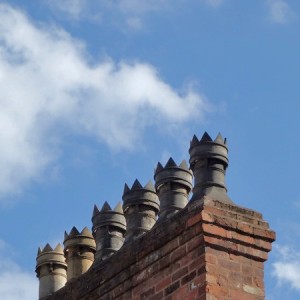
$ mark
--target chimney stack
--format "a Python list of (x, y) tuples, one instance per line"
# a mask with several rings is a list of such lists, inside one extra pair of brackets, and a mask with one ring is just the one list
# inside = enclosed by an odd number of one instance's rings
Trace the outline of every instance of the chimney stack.
[(188, 202), (188, 196), (192, 188), (192, 177), (193, 179), (192, 171), (188, 167), (184, 159), (178, 167), (172, 158), (170, 158), (164, 168), (159, 161), (155, 171), (154, 180), (155, 178), (155, 186), (160, 202), (159, 221), (167, 218), (173, 215), (186, 206)]
[[(123, 198), (124, 215), (120, 202), (113, 211), (106, 201), (100, 212), (96, 205), (92, 219), (96, 248), (95, 261), (90, 270), (75, 280), (69, 281), (65, 287), (60, 289), (66, 283), (66, 266), (61, 245), (57, 246), (54, 250), (47, 244), (43, 250), (39, 249), (36, 271), (40, 280), (40, 300), (83, 299), (236, 299), (265, 300), (264, 277), (264, 265), (276, 236), (260, 213), (237, 205), (228, 197), (225, 182), (225, 174), (228, 164), (226, 140), (219, 134), (214, 141), (206, 132), (200, 140), (194, 135), (189, 148), (191, 171), (183, 161), (178, 167), (171, 157), (164, 168), (159, 162), (154, 175), (156, 191), (150, 181), (144, 188), (137, 179), (130, 189), (125, 183)], [(66, 257), (77, 247), (76, 239), (83, 235), (74, 227), (64, 240)], [(194, 195), (188, 204), (188, 195), (192, 186), (192, 170), (194, 174)], [(163, 222), (156, 223), (155, 228), (151, 230), (156, 222), (158, 213)], [(68, 264), (75, 263), (68, 260)]]

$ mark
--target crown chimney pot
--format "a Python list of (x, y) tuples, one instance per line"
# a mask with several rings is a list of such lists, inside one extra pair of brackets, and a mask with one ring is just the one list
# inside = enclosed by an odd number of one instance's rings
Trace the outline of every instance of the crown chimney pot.
[(38, 251), (36, 269), (37, 276), (39, 279), (39, 299), (43, 299), (42, 298), (52, 294), (61, 288), (65, 286), (67, 279), (67, 267), (62, 246), (59, 243), (54, 249), (48, 244), (41, 250), (39, 247)]
[(80, 233), (75, 226), (73, 227), (69, 235), (65, 231), (64, 247), (64, 251), (68, 267), (67, 272), (67, 279), (68, 281), (79, 276), (84, 273), (89, 269), (92, 264), (94, 260), (94, 254), (96, 250), (96, 246), (95, 241), (92, 234), (86, 226)]
[(163, 220), (173, 215), (186, 206), (188, 202), (188, 195), (192, 188), (192, 171), (188, 167), (184, 160), (178, 167), (177, 165), (171, 157), (164, 167), (158, 162), (154, 177), (155, 181), (155, 187), (160, 200), (160, 204), (159, 221)]
[(212, 140), (210, 136), (205, 132), (200, 141), (194, 134), (194, 136), (190, 145), (189, 154), (190, 152), (190, 165), (194, 175), (194, 187), (192, 200), (200, 198), (204, 195), (206, 195), (213, 199), (228, 203), (233, 203), (227, 194), (227, 190), (225, 182), (225, 173), (228, 166), (228, 150), (225, 139), (219, 133), (215, 140)]
[(136, 239), (148, 231), (153, 227), (156, 222), (159, 209), (160, 205), (158, 197), (156, 193), (155, 188), (150, 180), (143, 188), (138, 180), (135, 180), (134, 184), (133, 184), (131, 189), (125, 184), (123, 196), (123, 209), (127, 224), (127, 230), (125, 236), (125, 242), (131, 241)]
[(113, 211), (107, 202), (105, 202), (100, 212), (95, 204), (92, 220), (93, 226), (93, 234), (95, 238), (96, 242), (96, 249), (95, 260), (96, 262), (104, 260), (112, 255), (119, 250), (122, 246), (124, 242), (124, 236), (126, 229), (126, 221), (123, 212), (121, 203), (119, 203)]

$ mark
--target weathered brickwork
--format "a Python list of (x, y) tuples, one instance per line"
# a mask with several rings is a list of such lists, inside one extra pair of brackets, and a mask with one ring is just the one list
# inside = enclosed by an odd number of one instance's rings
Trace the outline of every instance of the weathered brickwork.
[(208, 199), (204, 199), (191, 203), (182, 211), (165, 222), (159, 223), (148, 233), (132, 244), (124, 245), (122, 249), (110, 258), (95, 266), (76, 280), (67, 283), (65, 287), (58, 291), (52, 296), (44, 299), (80, 299), (84, 300), (101, 299), (226, 299), (264, 299), (263, 265), (275, 236), (274, 232), (270, 230), (260, 214), (250, 210)]
[[(93, 232), (96, 242), (96, 257), (90, 269), (83, 274), (70, 279), (61, 289), (41, 289), (40, 300), (126, 300), (131, 299), (135, 300), (146, 299), (187, 300), (191, 299), (208, 300), (220, 299), (253, 300), (261, 300), (265, 298), (264, 283), (264, 264), (276, 236), (260, 213), (238, 206), (228, 197), (224, 177), (228, 164), (226, 140), (219, 134), (214, 142), (206, 132), (200, 141), (194, 135), (190, 149), (190, 170), (184, 162), (177, 166), (171, 158), (164, 168), (159, 162), (155, 175), (156, 182), (155, 187), (150, 183), (143, 187), (137, 180), (131, 189), (125, 184), (123, 211), (120, 203), (114, 211), (106, 202), (100, 212), (97, 208), (93, 218)], [(51, 280), (52, 261), (43, 263), (47, 268), (47, 280)], [(188, 203), (188, 194), (191, 188), (192, 174), (194, 174), (193, 196)], [(65, 273), (67, 266), (63, 260), (53, 262), (62, 265)], [(38, 261), (42, 259), (43, 251), (39, 252)], [(36, 272), (40, 276), (40, 263)], [(159, 213), (160, 204), (164, 209)], [(79, 255), (78, 264), (82, 262)], [(125, 217), (127, 222), (127, 232), (126, 230)], [(61, 250), (60, 258), (64, 255)], [(50, 251), (49, 257), (54, 254)]]

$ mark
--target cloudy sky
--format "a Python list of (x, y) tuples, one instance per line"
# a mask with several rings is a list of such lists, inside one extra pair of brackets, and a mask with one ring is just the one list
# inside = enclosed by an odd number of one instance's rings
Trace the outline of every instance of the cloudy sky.
[(277, 239), (266, 265), (265, 277), (267, 300), (300, 299), (300, 193), (299, 188), (300, 140), (299, 136), (300, 82), (300, 2), (296, 0), (256, 0), (252, 1), (218, 0), (48, 0), (33, 1), (10, 0), (0, 2), (0, 222), (2, 230), (0, 237), (0, 299), (13, 300), (18, 299), (29, 300), (36, 299), (38, 283), (34, 273), (37, 248), (49, 242), (54, 246), (63, 240), (64, 229), (68, 231), (74, 226), (81, 230), (85, 226), (91, 226), (91, 216), (94, 203), (101, 207), (106, 200), (113, 206), (121, 199), (124, 183), (132, 184), (137, 177), (144, 184), (153, 177), (153, 171), (158, 161), (165, 163), (171, 155), (177, 163), (188, 158), (189, 141), (195, 133), (199, 138), (206, 130), (214, 137), (220, 131), (229, 141), (230, 159), (227, 180), (230, 197), (239, 205), (260, 211), (277, 233)]

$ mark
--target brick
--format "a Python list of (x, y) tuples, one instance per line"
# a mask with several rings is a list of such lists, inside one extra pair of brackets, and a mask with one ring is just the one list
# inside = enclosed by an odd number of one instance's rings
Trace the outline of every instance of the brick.
[(212, 223), (216, 220), (215, 219), (214, 215), (210, 213), (207, 211), (203, 210), (201, 213), (202, 219), (203, 221)]
[(206, 293), (205, 292), (203, 293), (196, 298), (189, 298), (189, 300), (195, 300), (193, 299), (200, 300), (208, 300)]
[(206, 272), (206, 265), (201, 266), (197, 271), (197, 274), (198, 276), (202, 274), (205, 274)]
[(207, 247), (213, 248), (219, 251), (227, 252), (230, 250), (237, 251), (238, 247), (238, 245), (229, 240), (220, 238), (215, 236), (205, 236), (204, 239), (206, 248)]
[(246, 244), (255, 245), (255, 240), (252, 236), (244, 234), (241, 234), (237, 232), (232, 232), (232, 238), (236, 241), (240, 243), (241, 242)]
[(118, 297), (119, 295), (123, 294), (124, 290), (124, 286), (125, 285), (121, 284), (120, 285), (115, 288), (114, 287), (113, 294), (114, 298)]
[(266, 261), (268, 258), (268, 253), (264, 251), (262, 251), (258, 249), (252, 249), (252, 255), (258, 258), (258, 259), (262, 261)]
[(255, 258), (260, 261), (266, 261), (268, 257), (268, 253), (264, 251), (259, 250), (248, 246), (238, 245), (237, 244), (238, 248), (238, 252), (239, 252), (242, 254), (246, 255), (246, 256)]
[(218, 264), (219, 266), (232, 272), (239, 272), (241, 269), (241, 264), (237, 262), (232, 261), (223, 259), (218, 259)]
[(258, 279), (258, 277), (254, 277), (253, 280), (254, 285), (259, 288), (264, 289), (264, 284), (263, 277), (259, 277)]
[(203, 210), (203, 211), (211, 214), (215, 216), (216, 217), (221, 216), (225, 216), (228, 212), (225, 210), (221, 209), (217, 207), (205, 205), (204, 209)]
[(217, 259), (215, 255), (207, 254), (205, 256), (205, 261), (212, 264), (217, 264)]
[(168, 287), (165, 290), (164, 295), (167, 296), (171, 294), (179, 288), (180, 284), (180, 282), (178, 281), (172, 284)]
[(133, 280), (134, 284), (138, 284), (144, 281), (150, 277), (151, 272), (151, 268), (148, 268), (139, 273), (135, 276), (134, 275)]
[(240, 254), (241, 253), (235, 253), (237, 254), (230, 253), (229, 256), (230, 260), (232, 260), (236, 262), (240, 262), (243, 265), (247, 266), (252, 267), (253, 260), (248, 257), (245, 256)]
[(186, 296), (188, 291), (187, 286), (183, 286), (181, 287), (175, 291), (173, 295), (172, 296), (172, 300), (179, 300), (186, 299)]
[(111, 296), (110, 293), (108, 293), (104, 295), (101, 295), (101, 300), (112, 300), (113, 298), (112, 294)]
[(196, 248), (197, 247), (202, 246), (204, 241), (204, 239), (203, 235), (199, 235), (194, 237), (192, 237), (194, 238), (189, 241), (188, 240), (187, 247), (187, 251), (189, 252)]
[(181, 266), (184, 267), (189, 267), (189, 265), (188, 264), (193, 260), (189, 259), (191, 260), (188, 260), (187, 257), (183, 257), (180, 261)]
[(165, 278), (159, 282), (156, 286), (156, 292), (158, 292), (171, 284), (172, 280), (170, 276), (166, 278)]
[(257, 300), (257, 299), (254, 295), (248, 294), (241, 290), (237, 290), (233, 289), (229, 291), (229, 293), (230, 299), (235, 300), (242, 300), (240, 299), (247, 300)]
[(202, 287), (205, 286), (206, 281), (205, 280), (206, 274), (202, 274), (202, 275), (195, 277), (191, 282), (190, 281), (188, 285), (189, 291), (197, 290)]
[(198, 291), (199, 290), (195, 289), (192, 291), (188, 292), (184, 298), (180, 299), (180, 300), (184, 299), (185, 300), (193, 300), (198, 299), (197, 294), (198, 296)]
[(217, 284), (221, 286), (228, 286), (228, 277), (223, 275), (218, 275), (217, 278)]
[(186, 245), (184, 245), (175, 250), (170, 254), (170, 258), (171, 262), (174, 262), (186, 254), (187, 250), (186, 252)]
[(141, 300), (148, 299), (149, 299), (149, 297), (155, 294), (155, 289), (156, 288), (152, 287), (146, 291), (142, 293), (141, 292), (140, 298)]
[(159, 292), (159, 293), (154, 295), (149, 298), (149, 300), (159, 300), (163, 299), (163, 291)]
[(240, 273), (236, 272), (233, 272), (229, 274), (228, 279), (228, 286), (229, 286), (236, 289), (241, 289), (243, 284), (243, 279)]
[(275, 240), (276, 236), (275, 232), (270, 230), (258, 228), (254, 228), (253, 230), (253, 234), (257, 236), (263, 237), (265, 239), (269, 239), (272, 243)]
[(204, 268), (204, 272), (207, 271), (205, 272), (216, 274), (227, 276), (230, 272), (230, 270), (224, 268), (220, 268), (218, 265), (214, 265), (207, 263)]
[(252, 225), (240, 222), (241, 223), (237, 223), (237, 229), (245, 233), (247, 233), (251, 235), (253, 235), (253, 227)]
[(165, 245), (163, 247), (161, 253), (162, 256), (164, 256), (179, 247), (179, 242), (178, 238), (176, 238), (170, 241)]
[(264, 262), (260, 261), (257, 261), (252, 259), (252, 263), (251, 264), (255, 267), (262, 270), (263, 272), (264, 268)]
[(177, 261), (175, 262), (168, 267), (169, 268), (165, 270), (165, 274), (168, 275), (175, 272), (176, 271), (181, 268), (181, 262), (179, 261)]
[(226, 251), (214, 249), (210, 247), (206, 247), (205, 249), (206, 255), (208, 254), (213, 255), (218, 258), (230, 259), (228, 258), (230, 258), (230, 254)]
[(141, 259), (138, 262), (138, 266), (140, 269), (144, 269), (159, 259), (162, 255), (160, 249), (155, 251), (154, 251), (145, 256)]
[(248, 285), (253, 285), (253, 278), (250, 276), (244, 276), (243, 274), (243, 283), (247, 284)]
[(207, 273), (206, 276), (206, 281), (211, 284), (217, 284), (218, 280), (217, 279), (218, 275), (216, 274)]
[(178, 279), (182, 277), (188, 273), (188, 267), (185, 267), (175, 272), (172, 276), (172, 281), (176, 281)]
[(195, 215), (188, 219), (187, 224), (186, 222), (186, 227), (188, 228), (202, 221), (202, 217), (201, 213), (199, 213)]
[(188, 274), (181, 279), (181, 285), (184, 285), (189, 282), (195, 278), (197, 273), (196, 273), (195, 269), (194, 271)]
[(205, 250), (205, 249), (204, 245), (201, 246), (196, 248), (191, 252), (191, 256), (192, 260), (196, 259), (201, 256), (201, 257), (204, 256)]
[(255, 245), (260, 248), (268, 252), (272, 250), (272, 245), (269, 241), (265, 241), (261, 239), (255, 239)]
[(253, 268), (253, 272), (256, 277), (264, 278), (264, 272), (263, 268), (259, 268), (255, 267)]
[(146, 291), (150, 285), (152, 288), (152, 284), (151, 282), (147, 282), (147, 285), (146, 285), (142, 283), (137, 284), (133, 289), (133, 295), (139, 295)]
[(165, 256), (159, 260), (159, 267), (161, 270), (169, 266), (170, 264), (170, 256), (169, 254)]
[(216, 217), (214, 221), (214, 225), (215, 224), (222, 227), (232, 230), (236, 230), (236, 229), (238, 225), (238, 221), (234, 219), (225, 217)]
[(196, 236), (197, 236), (198, 230), (196, 230), (197, 226), (194, 226), (190, 228), (185, 231), (184, 234), (180, 235), (179, 238), (179, 244), (182, 245)]
[(187, 266), (193, 261), (196, 259), (194, 258), (198, 256), (198, 249), (195, 249), (189, 252), (184, 256), (180, 259), (180, 263), (182, 267)]
[[(223, 299), (227, 297), (228, 297), (229, 293), (229, 289), (227, 287), (223, 287), (216, 285), (209, 284), (206, 286), (206, 290), (207, 294), (215, 296), (218, 298)], [(243, 299), (242, 297), (241, 299)]]
[(223, 228), (215, 225), (213, 224), (209, 224), (203, 223), (203, 230), (206, 234), (209, 233), (209, 234), (225, 238), (231, 238), (231, 231), (228, 229)]
[(242, 265), (242, 271), (243, 275), (250, 275), (252, 276), (254, 272), (254, 270), (252, 266), (246, 265)]

